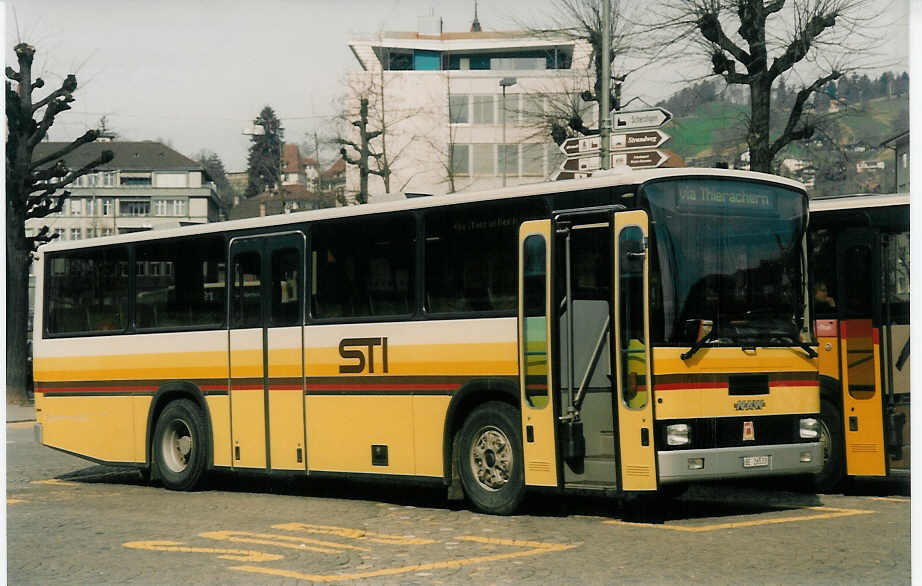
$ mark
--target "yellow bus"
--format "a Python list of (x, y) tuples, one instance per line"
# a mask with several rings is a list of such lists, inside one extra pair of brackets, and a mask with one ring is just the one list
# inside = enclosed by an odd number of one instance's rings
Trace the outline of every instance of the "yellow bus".
[(824, 447), (824, 468), (816, 479), (817, 489), (832, 490), (846, 478), (909, 474), (910, 467), (910, 376), (909, 351), (910, 329), (910, 223), (908, 194), (824, 196), (810, 201), (809, 246), (814, 295), (815, 332), (818, 338), (821, 397), (821, 441)]
[(771, 175), (712, 169), (673, 169), (609, 174), (602, 177), (292, 214), (46, 245), (38, 252), (34, 358), (38, 434), (42, 444), (98, 462), (137, 466), (172, 489), (193, 489), (210, 469), (258, 470), (315, 476), (384, 477), (443, 483), (486, 513), (511, 514), (527, 489), (600, 491), (623, 496), (650, 494), (697, 480), (816, 473), (823, 457), (818, 437), (819, 391), (805, 271), (807, 200), (801, 184)]

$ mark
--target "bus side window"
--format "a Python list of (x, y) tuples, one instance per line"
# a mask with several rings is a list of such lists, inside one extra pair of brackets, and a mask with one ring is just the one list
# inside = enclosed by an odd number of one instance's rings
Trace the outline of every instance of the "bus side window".
[(836, 241), (834, 232), (828, 228), (818, 228), (810, 231), (808, 235), (808, 244), (811, 260), (810, 269), (813, 273), (813, 304), (816, 317), (823, 319), (831, 319), (836, 317), (838, 311), (835, 296), (837, 288), (836, 255)]

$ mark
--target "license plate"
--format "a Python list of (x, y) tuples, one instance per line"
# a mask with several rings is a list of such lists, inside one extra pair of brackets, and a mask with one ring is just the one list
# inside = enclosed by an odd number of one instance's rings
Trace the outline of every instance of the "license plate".
[(764, 467), (769, 465), (770, 461), (770, 456), (766, 455), (761, 456), (753, 456), (743, 457), (743, 467), (746, 468)]

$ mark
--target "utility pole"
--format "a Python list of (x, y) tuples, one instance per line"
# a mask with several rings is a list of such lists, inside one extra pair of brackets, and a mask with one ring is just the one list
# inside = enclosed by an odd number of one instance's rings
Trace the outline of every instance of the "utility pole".
[[(601, 62), (601, 79), (599, 115), (600, 141), (600, 161), (602, 170), (609, 169), (611, 164), (610, 147), (611, 123), (610, 96), (610, 47), (611, 43), (610, 32), (610, 0), (602, 0), (601, 29), (602, 41), (601, 51), (602, 55)], [(617, 88), (620, 90), (620, 83)]]

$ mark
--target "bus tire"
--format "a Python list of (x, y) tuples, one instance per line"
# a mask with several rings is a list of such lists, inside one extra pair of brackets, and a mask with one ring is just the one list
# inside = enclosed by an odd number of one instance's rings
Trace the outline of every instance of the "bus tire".
[(167, 489), (187, 491), (195, 489), (202, 480), (206, 466), (206, 453), (207, 441), (204, 418), (199, 408), (192, 400), (181, 399), (170, 402), (158, 417), (153, 440), (153, 452), (159, 478)]
[(523, 455), (521, 433), (521, 418), (518, 411), (508, 404), (494, 401), (479, 406), (467, 417), (461, 430), (458, 463), (461, 481), (466, 496), (477, 509), (487, 514), (506, 515), (513, 513), (518, 507), (524, 495)]
[(830, 400), (823, 398), (821, 402), (821, 408), (819, 422), (819, 438), (823, 448), (823, 466), (822, 471), (813, 476), (812, 481), (813, 488), (817, 492), (828, 492), (834, 490), (843, 483), (845, 469), (844, 454), (844, 443), (842, 417), (840, 409)]

